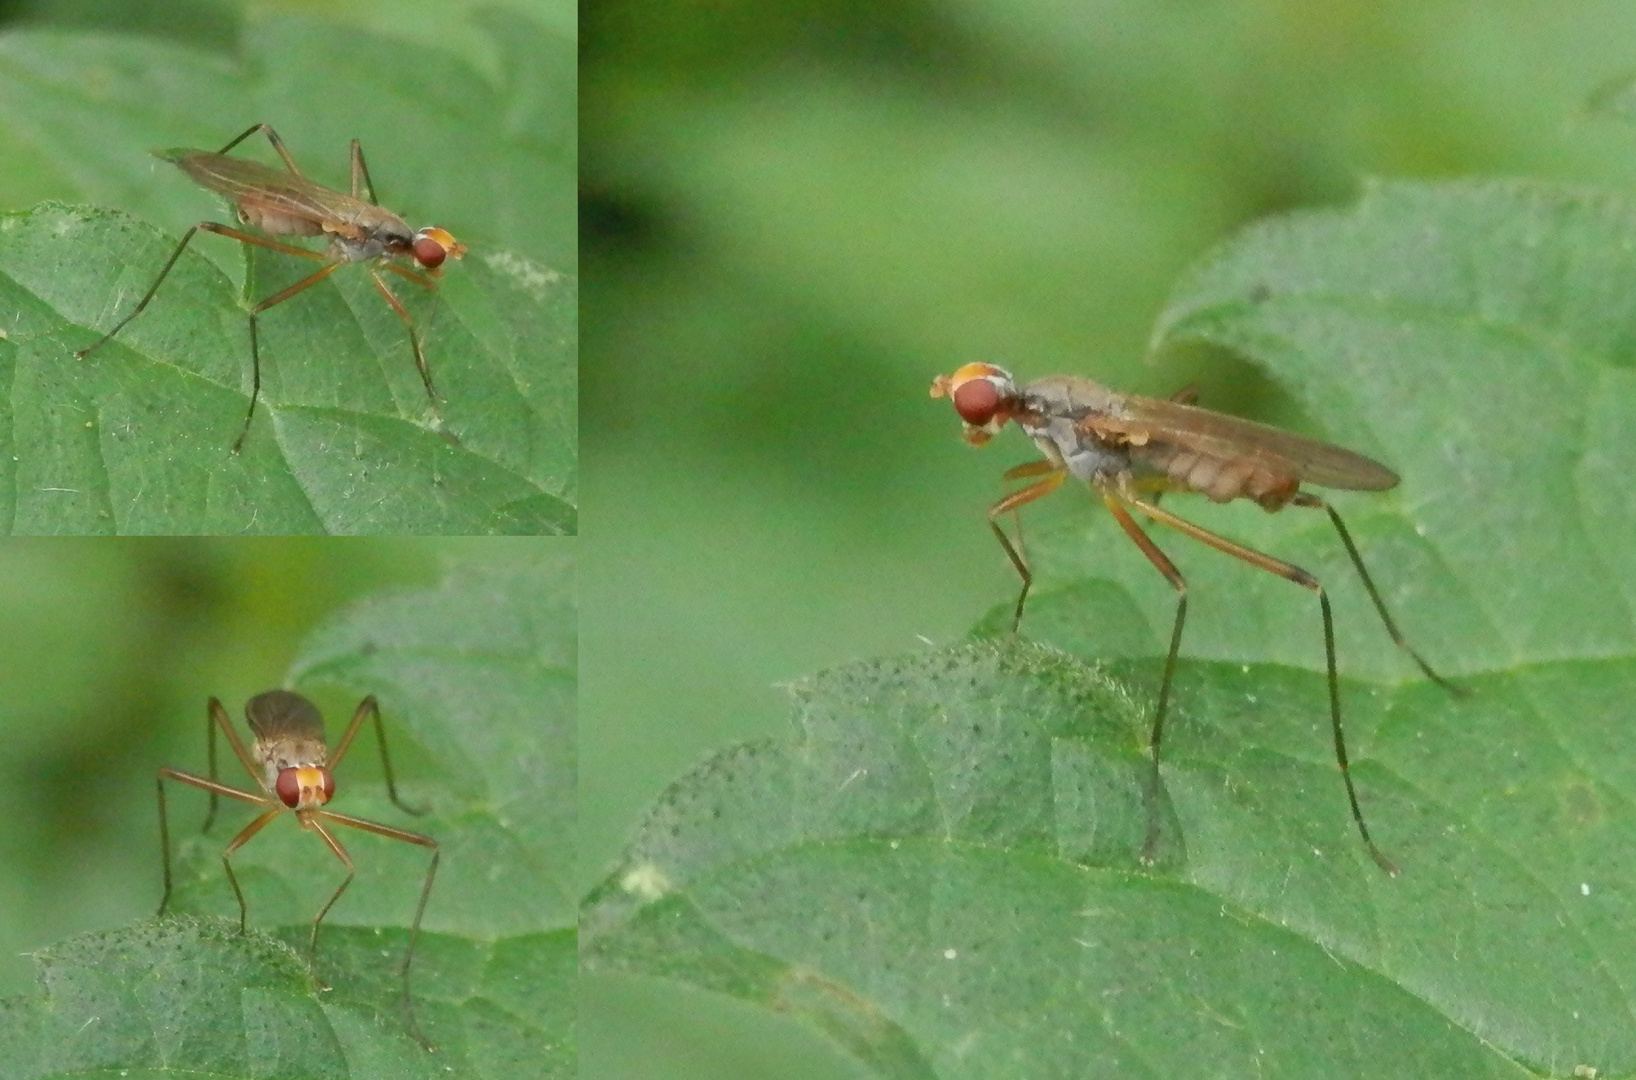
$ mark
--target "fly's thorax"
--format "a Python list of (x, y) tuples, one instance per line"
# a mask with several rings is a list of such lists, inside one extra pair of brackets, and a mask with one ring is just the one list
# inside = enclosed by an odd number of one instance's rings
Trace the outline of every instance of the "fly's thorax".
[(401, 217), (381, 207), (365, 204), (347, 218), (324, 223), (324, 231), (332, 237), (331, 249), (336, 257), (351, 262), (364, 262), (385, 257), (395, 257), (409, 254), (416, 234)]
[(1033, 381), (1022, 387), (1018, 397), (1023, 408), (1032, 413), (1078, 419), (1088, 414), (1117, 415), (1123, 408), (1124, 400), (1122, 396), (1090, 380), (1074, 376), (1048, 376)]
[(320, 740), (295, 736), (285, 736), (272, 739), (258, 739), (254, 745), (255, 756), (262, 762), (264, 770), (264, 786), (270, 791), (280, 793), (280, 785), (289, 782), (282, 779), (286, 773), (327, 773), (327, 745)]
[(397, 214), (380, 206), (372, 204), (364, 204), (350, 216), (348, 224), (355, 225), (365, 232), (385, 238), (393, 237), (400, 238), (406, 243), (413, 238), (414, 231), (404, 219)]
[(393, 239), (375, 236), (351, 237), (336, 235), (332, 237), (331, 250), (334, 257), (349, 262), (365, 262), (402, 253), (394, 248)]
[(1068, 469), (1071, 474), (1084, 482), (1091, 483), (1131, 471), (1131, 458), (1126, 448), (1106, 444), (1079, 429), (1074, 419), (1065, 416), (1035, 413), (1018, 416), (1016, 421), (1032, 439), (1044, 455), (1053, 462)]

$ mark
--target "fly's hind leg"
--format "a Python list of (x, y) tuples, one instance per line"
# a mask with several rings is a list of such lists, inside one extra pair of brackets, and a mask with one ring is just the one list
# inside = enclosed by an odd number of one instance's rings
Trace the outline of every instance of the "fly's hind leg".
[(1467, 695), (1470, 690), (1450, 682), (1435, 671), (1412, 646), (1398, 628), (1364, 564), (1349, 531), (1338, 513), (1326, 500), (1306, 492), (1299, 492), (1291, 501), (1291, 505), (1324, 510), (1333, 524), (1391, 640), (1422, 672), (1425, 676), (1451, 694), (1460, 697)]
[(1398, 872), (1396, 866), (1381, 852), (1372, 839), (1364, 818), (1350, 771), (1342, 723), (1331, 604), (1320, 581), (1308, 572), (1290, 563), (1224, 538), (1151, 503), (1128, 497), (1125, 502), (1151, 519), (1171, 527), (1224, 553), (1311, 590), (1319, 600), (1322, 620), (1334, 748), (1356, 826), (1369, 854), (1381, 869), (1394, 877)]
[(264, 133), (275, 151), (292, 174), (299, 178), (305, 179), (284, 144), (273, 128), (265, 123), (258, 123), (247, 129), (226, 144), (217, 154), (225, 154), (254, 134)]

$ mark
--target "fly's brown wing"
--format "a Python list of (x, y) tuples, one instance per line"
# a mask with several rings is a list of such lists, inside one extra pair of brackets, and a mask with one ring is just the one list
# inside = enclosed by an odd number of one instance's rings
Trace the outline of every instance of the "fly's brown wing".
[(315, 705), (299, 694), (283, 690), (275, 690), (260, 694), (250, 699), (246, 706), (246, 718), (258, 742), (266, 744), (288, 740), (323, 743), (325, 735), (323, 718)]
[[(1383, 490), (1396, 486), (1400, 477), (1380, 463), (1346, 449), (1259, 423), (1184, 404), (1133, 395), (1120, 395), (1120, 402), (1105, 414), (1090, 414), (1080, 423), (1091, 433), (1130, 446), (1132, 456), (1215, 498), (1225, 493), (1224, 480), (1212, 491), (1209, 485), (1189, 481), (1189, 475), (1244, 474), (1257, 473), (1270, 478), (1286, 478), (1290, 484), (1306, 483), (1348, 490)], [(1243, 490), (1224, 495), (1262, 498), (1254, 490)]]
[[(381, 215), (394, 216), (372, 204), (307, 180), (283, 169), (274, 168), (252, 160), (197, 150), (168, 150), (156, 155), (177, 165), (201, 186), (225, 196), (244, 207), (312, 222), (315, 226), (310, 235), (323, 231), (347, 234), (356, 227), (373, 221)], [(320, 223), (331, 226), (321, 230)]]

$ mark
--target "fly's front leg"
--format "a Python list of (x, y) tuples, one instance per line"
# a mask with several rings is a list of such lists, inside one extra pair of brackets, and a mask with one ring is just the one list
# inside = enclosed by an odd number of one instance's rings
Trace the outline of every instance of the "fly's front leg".
[(1067, 477), (1067, 470), (1048, 460), (1042, 460), (1015, 467), (1004, 474), (1007, 480), (1044, 476), (1040, 480), (1008, 495), (994, 504), (987, 513), (988, 523), (1022, 581), (1022, 585), (1015, 609), (1011, 633), (1015, 637), (1020, 627), (1020, 622), (1033, 577), (1025, 556), (1019, 546), (1014, 545), (998, 522), (1007, 513), (1016, 513), (1023, 506), (1055, 491)]
[(438, 416), (438, 398), (420, 340), (414, 326), (410, 314), (398, 298), (375, 271), (371, 270), (371, 278), (378, 291), (397, 315), (403, 320), (408, 334), (416, 366), (429, 399), (434, 416)]
[(240, 934), (247, 933), (247, 905), (240, 886), (231, 867), (230, 857), (284, 810), (282, 806), (265, 811), (244, 828), (234, 839), (220, 857), (237, 901), (240, 912)]
[(315, 949), (317, 925), (351, 879), (351, 862), (333, 836), (323, 826), (323, 822), (344, 825), (377, 835), (410, 843), (430, 849), (432, 854), (410, 929), (408, 944), (401, 969), (402, 997), (409, 1031), (429, 1051), (434, 1047), (421, 1031), (414, 1012), (409, 981), (410, 969), (421, 924), (440, 859), (440, 846), (430, 837), (351, 816), (324, 810), (314, 810), (304, 819), (319, 833), (349, 868), (348, 878), (336, 892), (315, 921), (313, 943)]
[[(162, 849), (164, 890), (157, 914), (162, 916), (167, 907), (172, 893), (172, 879), (165, 780), (170, 779), (210, 792), (213, 800), (219, 794), (257, 805), (266, 806), (265, 797), (236, 789), (216, 781), (163, 766), (158, 772), (157, 781), (158, 810)], [(268, 822), (280, 810), (271, 808), (237, 838), (228, 850), (228, 855)], [(229, 879), (239, 900), (241, 911), (241, 931), (244, 924), (244, 901), (229, 866)], [(220, 709), (220, 703), (212, 698), (214, 709)], [(242, 745), (235, 740), (235, 746), (242, 751)]]
[(325, 916), (349, 886), (355, 875), (355, 866), (345, 850), (328, 830), (316, 818), (316, 814), (303, 817), (303, 824), (318, 834), (346, 868), (346, 876), (312, 921), (309, 939), (308, 964), (313, 977), (322, 989), (329, 989), (317, 975), (316, 958), (316, 946), (319, 928)]

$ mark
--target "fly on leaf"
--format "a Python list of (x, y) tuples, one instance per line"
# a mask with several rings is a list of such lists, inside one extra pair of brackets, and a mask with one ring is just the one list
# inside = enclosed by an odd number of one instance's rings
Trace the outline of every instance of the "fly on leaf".
[[(149, 289), (130, 312), (96, 342), (75, 354), (82, 358), (101, 347), (143, 311), (194, 235), (203, 230), (278, 252), (322, 262), (324, 266), (294, 284), (254, 304), (249, 314), (252, 373), (250, 400), (242, 428), (231, 449), (238, 454), (248, 434), (261, 388), (256, 316), (320, 282), (344, 264), (366, 263), (375, 287), (406, 326), (412, 353), (437, 425), (441, 427), (437, 394), (422, 346), (408, 311), (380, 274), (383, 270), (432, 290), (447, 258), (461, 258), (467, 249), (443, 229), (435, 226), (414, 230), (398, 215), (378, 205), (358, 139), (350, 143), (351, 194), (335, 191), (306, 179), (272, 127), (257, 123), (216, 152), (186, 149), (159, 152), (156, 156), (176, 164), (198, 184), (232, 201), (240, 223), (267, 235), (260, 236), (215, 222), (203, 221), (188, 230)], [(256, 133), (264, 133), (286, 167), (283, 171), (254, 161), (226, 156), (235, 147)], [(323, 253), (268, 238), (277, 236), (326, 237), (330, 244)]]
[[(256, 696), (247, 703), (245, 713), (254, 740), (248, 749), (235, 730), (222, 703), (212, 696), (207, 711), (209, 778), (163, 766), (158, 772), (158, 802), (164, 873), (164, 891), (158, 914), (163, 915), (171, 899), (172, 885), (165, 780), (177, 781), (210, 792), (210, 805), (203, 829), (208, 832), (215, 817), (219, 795), (255, 805), (262, 811), (234, 837), (222, 854), (222, 863), (240, 909), (240, 933), (247, 927), (247, 905), (230, 860), (232, 855), (277, 817), (290, 810), (302, 828), (316, 834), (345, 867), (347, 874), (311, 922), (307, 961), (315, 982), (318, 933), (322, 921), (353, 880), (354, 863), (329, 826), (340, 825), (431, 849), (432, 854), (413, 918), (401, 967), (402, 1003), (410, 1034), (428, 1050), (433, 1047), (420, 1030), (410, 994), (409, 971), (422, 919), (439, 861), (439, 843), (424, 835), (325, 809), (336, 792), (334, 773), (366, 720), (373, 719), (389, 797), (396, 807), (416, 816), (425, 812), (399, 801), (376, 698), (369, 696), (360, 703), (333, 753), (328, 750), (321, 712), (303, 696), (277, 689)], [(252, 793), (221, 782), (216, 778), (216, 736), (218, 729), (260, 790)]]
[(988, 522), (1022, 581), (1011, 628), (1018, 629), (1033, 577), (1024, 553), (999, 524), (999, 518), (1057, 489), (1071, 475), (1094, 489), (1122, 529), (1178, 593), (1176, 610), (1151, 730), (1151, 774), (1145, 794), (1148, 821), (1142, 859), (1152, 862), (1158, 838), (1158, 793), (1161, 739), (1187, 608), (1186, 579), (1137, 522), (1130, 510), (1316, 593), (1321, 609), (1334, 747), (1354, 820), (1370, 856), (1389, 875), (1398, 872), (1370, 837), (1350, 773), (1342, 724), (1331, 605), (1321, 582), (1300, 567), (1215, 534), (1159, 506), (1162, 493), (1200, 493), (1220, 504), (1245, 497), (1270, 512), (1293, 506), (1323, 510), (1331, 520), (1391, 639), (1428, 678), (1455, 695), (1462, 692), (1434, 671), (1398, 630), (1339, 514), (1323, 498), (1301, 489), (1303, 484), (1347, 490), (1379, 491), (1397, 486), (1398, 476), (1380, 463), (1340, 447), (1192, 405), (1189, 390), (1168, 401), (1117, 393), (1084, 378), (1051, 375), (1020, 386), (1004, 368), (976, 362), (933, 381), (931, 396), (949, 398), (964, 423), (965, 441), (979, 447), (1013, 421), (1031, 438), (1045, 458), (1008, 470), (1005, 479), (1033, 481), (996, 502), (988, 512)]

